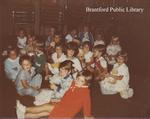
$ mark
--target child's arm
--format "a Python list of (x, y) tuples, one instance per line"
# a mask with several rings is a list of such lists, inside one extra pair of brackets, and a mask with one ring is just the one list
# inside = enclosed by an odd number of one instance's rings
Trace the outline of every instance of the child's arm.
[(21, 80), (21, 82), (24, 88), (29, 88), (30, 86), (26, 80)]
[(24, 88), (31, 88), (37, 90), (38, 88), (30, 86), (28, 82), (25, 80), (21, 80), (21, 82)]
[(52, 83), (51, 82), (50, 87), (52, 90), (57, 90), (58, 87), (54, 84)]
[(93, 73), (95, 71), (94, 68), (88, 65), (87, 68), (89, 71)]
[(122, 80), (123, 76), (123, 75), (118, 76), (110, 74), (110, 78), (111, 77), (117, 80)]

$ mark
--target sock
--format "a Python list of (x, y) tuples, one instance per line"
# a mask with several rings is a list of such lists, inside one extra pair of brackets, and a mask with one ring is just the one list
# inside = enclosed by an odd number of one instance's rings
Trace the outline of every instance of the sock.
[(21, 111), (25, 113), (26, 112), (26, 108), (23, 104), (22, 105), (18, 99), (16, 102), (17, 107), (16, 105), (16, 109), (17, 108)]

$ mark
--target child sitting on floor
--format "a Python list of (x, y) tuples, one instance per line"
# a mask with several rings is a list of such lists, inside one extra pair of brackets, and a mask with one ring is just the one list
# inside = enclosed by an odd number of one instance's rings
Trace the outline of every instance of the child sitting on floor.
[(70, 42), (67, 44), (66, 51), (66, 60), (69, 60), (73, 62), (74, 72), (73, 76), (75, 79), (77, 72), (83, 71), (82, 70), (81, 64), (78, 58), (76, 57), (78, 53), (78, 45), (74, 42)]
[(119, 93), (120, 95), (123, 99), (127, 99), (133, 96), (133, 89), (129, 88), (129, 73), (127, 65), (125, 64), (127, 59), (127, 53), (122, 53), (122, 52), (118, 54), (117, 58), (117, 62), (114, 66), (110, 74), (107, 74), (105, 79), (103, 81), (99, 82), (100, 84), (102, 94), (106, 95), (107, 94), (114, 94)]
[(35, 50), (34, 61), (34, 66), (36, 70), (36, 72), (42, 74), (45, 68), (46, 60), (46, 56), (43, 50), (43, 48), (38, 46), (38, 48), (37, 46)]
[(53, 74), (58, 74), (59, 72), (59, 64), (67, 59), (66, 58), (66, 57), (63, 52), (63, 48), (62, 44), (57, 44), (55, 47), (55, 51), (52, 55), (52, 57), (51, 55), (52, 61), (54, 63), (46, 63), (46, 71), (47, 71), (46, 75), (47, 75), (49, 71)]
[(89, 119), (92, 117), (91, 110), (91, 100), (90, 91), (88, 87), (90, 82), (92, 78), (92, 74), (88, 71), (83, 71), (82, 73), (78, 74), (76, 79), (72, 84), (68, 91), (66, 92), (64, 96), (61, 100), (61, 102), (55, 105), (48, 103), (40, 106), (30, 107), (23, 106), (18, 100), (16, 106), (16, 111), (18, 119), (31, 118), (36, 118), (47, 117), (49, 114), (49, 118), (72, 118), (77, 115), (76, 114), (82, 110), (83, 110), (84, 119)]
[(87, 66), (87, 69), (94, 73), (95, 79), (96, 80), (104, 79), (104, 78), (107, 73), (107, 63), (103, 56), (105, 50), (105, 46), (100, 44), (98, 45), (96, 45), (93, 49), (93, 55), (94, 59), (93, 64), (90, 65), (92, 66)]
[(98, 33), (97, 35), (96, 33), (94, 44), (94, 46), (101, 44), (101, 45), (105, 45), (105, 43), (102, 33)]
[(87, 62), (87, 64), (90, 63), (91, 63), (93, 54), (91, 51), (91, 45), (89, 41), (85, 41), (82, 45), (83, 50), (84, 54), (84, 59), (86, 64)]
[[(43, 89), (42, 92), (39, 92), (41, 93), (34, 98), (36, 99), (34, 103), (36, 105), (40, 105), (46, 103), (47, 103), (52, 100), (60, 100), (68, 89), (69, 89), (73, 80), (72, 75), (71, 77), (72, 65), (72, 61), (68, 60), (65, 61), (61, 63), (60, 62), (59, 70), (59, 74), (56, 74), (51, 77), (49, 77), (50, 89), (46, 90), (48, 89)], [(50, 93), (45, 96), (47, 97), (45, 97), (41, 95), (45, 95), (45, 94), (44, 92)], [(47, 98), (48, 97), (50, 98)]]
[(9, 79), (13, 82), (15, 82), (17, 76), (21, 68), (20, 64), (19, 63), (19, 55), (18, 57), (17, 52), (15, 48), (10, 48), (8, 52), (8, 57), (4, 62), (4, 67), (5, 73), (8, 79)]
[(16, 80), (15, 85), (16, 83), (16, 87), (18, 94), (23, 95), (36, 96), (39, 92), (39, 90), (41, 86), (42, 80), (42, 76), (39, 74), (38, 74), (35, 72), (33, 67), (32, 66), (32, 62), (30, 57), (26, 55), (24, 57), (23, 55), (20, 59), (20, 63), (22, 68), (18, 74)]
[(121, 52), (122, 49), (120, 45), (120, 41), (118, 36), (116, 35), (112, 36), (112, 38), (110, 44), (107, 46), (106, 51), (106, 59), (109, 65), (112, 65), (110, 67), (116, 63), (116, 57), (119, 52)]

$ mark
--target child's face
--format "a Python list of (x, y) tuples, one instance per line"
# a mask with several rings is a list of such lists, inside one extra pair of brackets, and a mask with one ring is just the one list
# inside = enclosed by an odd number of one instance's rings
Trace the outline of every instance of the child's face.
[(89, 46), (88, 45), (84, 45), (83, 48), (83, 50), (85, 53), (89, 51)]
[(80, 87), (84, 86), (86, 83), (85, 81), (85, 77), (83, 76), (78, 76), (76, 80), (75, 81), (75, 86)]
[(79, 52), (77, 56), (78, 56), (79, 60), (83, 60), (84, 58), (84, 54), (82, 50), (79, 50)]
[(67, 56), (69, 57), (73, 57), (74, 53), (74, 50), (70, 49), (67, 49)]
[(23, 30), (22, 30), (20, 31), (19, 32), (19, 37), (23, 38), (24, 36), (25, 35)]
[(102, 54), (102, 52), (97, 51), (99, 50), (94, 49), (93, 52), (93, 56), (96, 57), (100, 57)]
[(14, 51), (10, 51), (9, 56), (10, 59), (15, 60), (17, 57), (17, 53)]
[(31, 68), (31, 62), (27, 60), (23, 60), (22, 63), (22, 68), (27, 71), (29, 71)]
[(98, 34), (96, 38), (97, 41), (100, 41), (102, 38), (101, 34)]
[(60, 36), (59, 35), (55, 35), (54, 42), (56, 43), (60, 42)]
[(64, 77), (68, 75), (69, 73), (69, 71), (63, 67), (61, 69), (60, 67), (59, 75), (62, 77)]
[(56, 47), (56, 49), (55, 49), (57, 54), (62, 54), (62, 48), (60, 47)]
[(120, 56), (118, 56), (117, 59), (117, 63), (121, 65), (122, 64), (123, 64), (125, 60), (124, 57)]
[(119, 43), (119, 37), (113, 37), (112, 40), (112, 44), (116, 45), (117, 44)]

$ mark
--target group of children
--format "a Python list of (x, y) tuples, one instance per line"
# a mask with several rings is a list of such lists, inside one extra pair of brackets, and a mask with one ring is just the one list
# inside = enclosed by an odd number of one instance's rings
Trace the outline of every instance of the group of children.
[[(27, 95), (35, 97), (34, 104), (39, 106), (31, 107), (27, 107), (21, 104), (20, 101), (17, 101), (16, 108), (17, 115), (19, 119), (28, 118), (37, 118), (45, 116), (49, 116), (49, 118), (71, 118), (75, 116), (83, 108), (84, 116), (86, 118), (92, 118), (91, 109), (91, 102), (90, 89), (88, 88), (92, 81), (95, 81), (99, 83), (101, 92), (104, 95), (110, 95), (119, 93), (122, 99), (127, 99), (133, 96), (133, 89), (129, 87), (129, 70), (127, 64), (127, 53), (123, 51), (123, 49), (120, 44), (119, 36), (115, 35), (112, 36), (110, 43), (106, 45), (102, 33), (98, 33), (94, 35), (91, 33), (88, 26), (84, 26), (82, 31), (78, 32), (75, 28), (64, 34), (57, 33), (55, 28), (50, 28), (50, 31), (46, 41), (43, 42), (30, 34), (26, 36), (25, 31), (21, 28), (17, 37), (17, 43), (15, 48), (9, 48), (8, 54), (8, 58), (5, 60), (4, 64), (6, 76), (15, 84), (18, 95)], [(41, 89), (41, 85), (46, 81), (49, 83), (49, 87), (45, 89)], [(57, 104), (53, 104), (52, 102), (57, 102)]]

